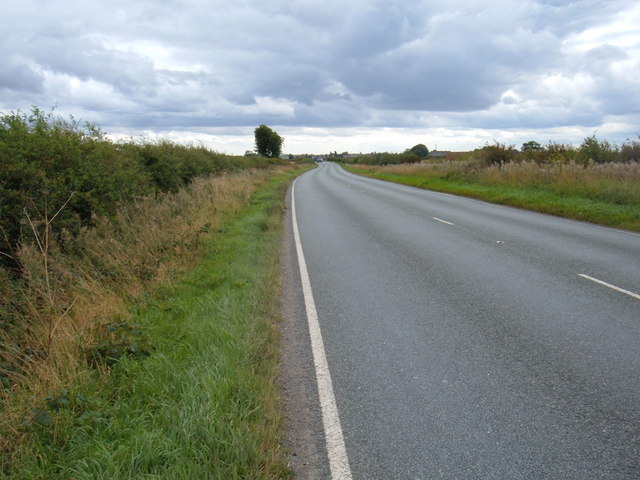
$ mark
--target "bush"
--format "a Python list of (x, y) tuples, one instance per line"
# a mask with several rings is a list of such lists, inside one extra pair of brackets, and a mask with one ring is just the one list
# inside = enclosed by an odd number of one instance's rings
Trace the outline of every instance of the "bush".
[[(223, 155), (201, 147), (185, 146), (166, 141), (135, 143), (114, 143), (108, 140), (96, 125), (88, 124), (82, 125), (72, 118), (68, 121), (34, 107), (30, 114), (19, 112), (0, 116), (0, 251), (6, 254), (16, 251), (23, 237), (33, 238), (32, 225), (41, 233), (47, 221), (55, 216), (55, 223), (51, 224), (52, 238), (72, 238), (84, 227), (91, 227), (99, 216), (113, 217), (120, 206), (140, 197), (153, 193), (175, 192), (198, 177), (258, 167), (262, 168), (281, 161), (257, 156), (248, 158)], [(7, 255), (0, 255), (0, 266), (18, 269), (19, 265)]]
[(590, 161), (601, 164), (604, 163), (614, 162), (618, 160), (618, 147), (612, 145), (606, 140), (599, 141), (594, 134), (590, 137), (585, 138), (580, 148), (580, 155), (582, 163), (586, 164)]
[(123, 322), (112, 322), (105, 325), (100, 325), (99, 332), (96, 336), (95, 344), (84, 350), (85, 356), (89, 364), (98, 368), (102, 366), (114, 366), (122, 357), (143, 358), (148, 356), (153, 352), (154, 348), (149, 339), (138, 324)]
[(95, 216), (113, 214), (120, 201), (150, 192), (150, 178), (136, 158), (118, 151), (95, 126), (88, 124), (82, 126), (74, 120), (67, 121), (42, 112), (34, 107), (30, 116), (19, 112), (0, 116), (0, 227), (2, 231), (5, 251), (16, 251), (23, 234), (30, 232), (31, 225), (26, 225), (31, 221), (41, 231), (47, 221), (55, 217), (54, 235), (64, 230), (74, 235), (82, 227), (91, 225)]
[(563, 164), (578, 163), (579, 152), (572, 146), (573, 145), (554, 142), (550, 142), (540, 154), (541, 161), (537, 163)]
[(507, 146), (496, 141), (494, 145), (487, 144), (478, 152), (480, 159), (488, 165), (502, 165), (513, 161), (516, 157), (518, 152), (514, 148), (514, 146)]
[(619, 151), (620, 161), (625, 162), (640, 162), (640, 141), (626, 141), (622, 146)]

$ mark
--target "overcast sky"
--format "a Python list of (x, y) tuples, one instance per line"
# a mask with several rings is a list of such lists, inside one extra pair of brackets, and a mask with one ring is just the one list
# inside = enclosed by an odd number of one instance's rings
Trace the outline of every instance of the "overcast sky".
[(401, 151), (418, 143), (442, 150), (469, 150), (495, 140), (520, 147), (527, 140), (579, 143), (590, 134), (619, 144), (640, 134), (640, 3), (636, 0), (490, 0), (107, 0), (1, 0), (0, 31), (0, 111), (6, 113), (35, 105), (47, 111), (55, 105), (58, 114), (98, 123), (107, 134), (169, 138), (176, 141), (201, 142), (218, 151), (237, 154), (253, 148), (253, 129), (264, 122), (285, 137), (284, 152)]

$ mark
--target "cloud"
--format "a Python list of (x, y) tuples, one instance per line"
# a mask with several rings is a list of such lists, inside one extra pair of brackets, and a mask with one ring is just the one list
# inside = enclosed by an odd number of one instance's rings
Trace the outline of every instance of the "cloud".
[(7, 5), (0, 20), (4, 37), (0, 53), (0, 111), (58, 104), (59, 111), (99, 123), (106, 131), (162, 131), (201, 135), (216, 128), (246, 127), (249, 133), (260, 122), (285, 128), (343, 129), (380, 128), (429, 130), (450, 139), (439, 127), (463, 136), (461, 128), (468, 132), (566, 128), (596, 128), (615, 123), (617, 135), (633, 136), (633, 131), (621, 132), (621, 125), (631, 127), (640, 110), (640, 94), (636, 80), (640, 71), (640, 6), (630, 0), (597, 1), (499, 0), (486, 4), (468, 0), (363, 0), (237, 1), (172, 0), (44, 2), (25, 0)]
[(13, 60), (9, 57), (0, 57), (0, 90), (11, 90), (15, 92), (25, 92), (38, 93), (43, 90), (43, 76), (29, 65), (18, 60)]

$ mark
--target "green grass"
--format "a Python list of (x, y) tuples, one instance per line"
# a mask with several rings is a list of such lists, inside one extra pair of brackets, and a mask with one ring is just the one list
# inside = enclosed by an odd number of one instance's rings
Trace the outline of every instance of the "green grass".
[(575, 193), (558, 192), (542, 187), (513, 186), (503, 184), (491, 185), (471, 182), (463, 180), (419, 175), (405, 175), (372, 170), (368, 168), (345, 166), (344, 168), (353, 173), (369, 177), (436, 191), (475, 198), (490, 202), (512, 206), (617, 228), (640, 231), (640, 206), (636, 204), (622, 204), (582, 195), (576, 188)]
[(56, 429), (34, 424), (4, 473), (10, 479), (245, 479), (287, 478), (290, 474), (280, 447), (282, 416), (275, 380), (278, 366), (279, 262), (283, 200), (288, 184), (299, 171), (277, 176), (253, 194), (249, 206), (206, 237), (208, 253), (199, 266), (169, 287), (156, 291), (135, 307), (135, 317), (155, 350), (147, 359), (122, 359), (108, 376), (80, 381), (77, 389), (89, 398), (80, 409), (63, 408), (53, 413)]

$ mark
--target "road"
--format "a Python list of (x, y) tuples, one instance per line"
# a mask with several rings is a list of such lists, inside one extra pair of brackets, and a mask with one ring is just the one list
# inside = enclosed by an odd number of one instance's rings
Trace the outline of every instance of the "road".
[[(332, 164), (324, 164), (297, 179), (294, 192), (297, 226), (306, 264), (351, 475), (355, 479), (609, 479), (640, 478), (640, 235), (355, 176)], [(297, 306), (296, 329), (307, 328), (303, 306)], [(314, 429), (322, 430), (318, 408), (309, 407)], [(304, 368), (313, 368), (308, 340), (304, 340)], [(304, 389), (307, 400), (317, 402), (315, 385)], [(320, 468), (309, 478), (330, 477), (328, 467)], [(305, 302), (301, 292), (292, 293), (293, 302)], [(300, 290), (300, 274), (296, 273), (294, 289)]]

